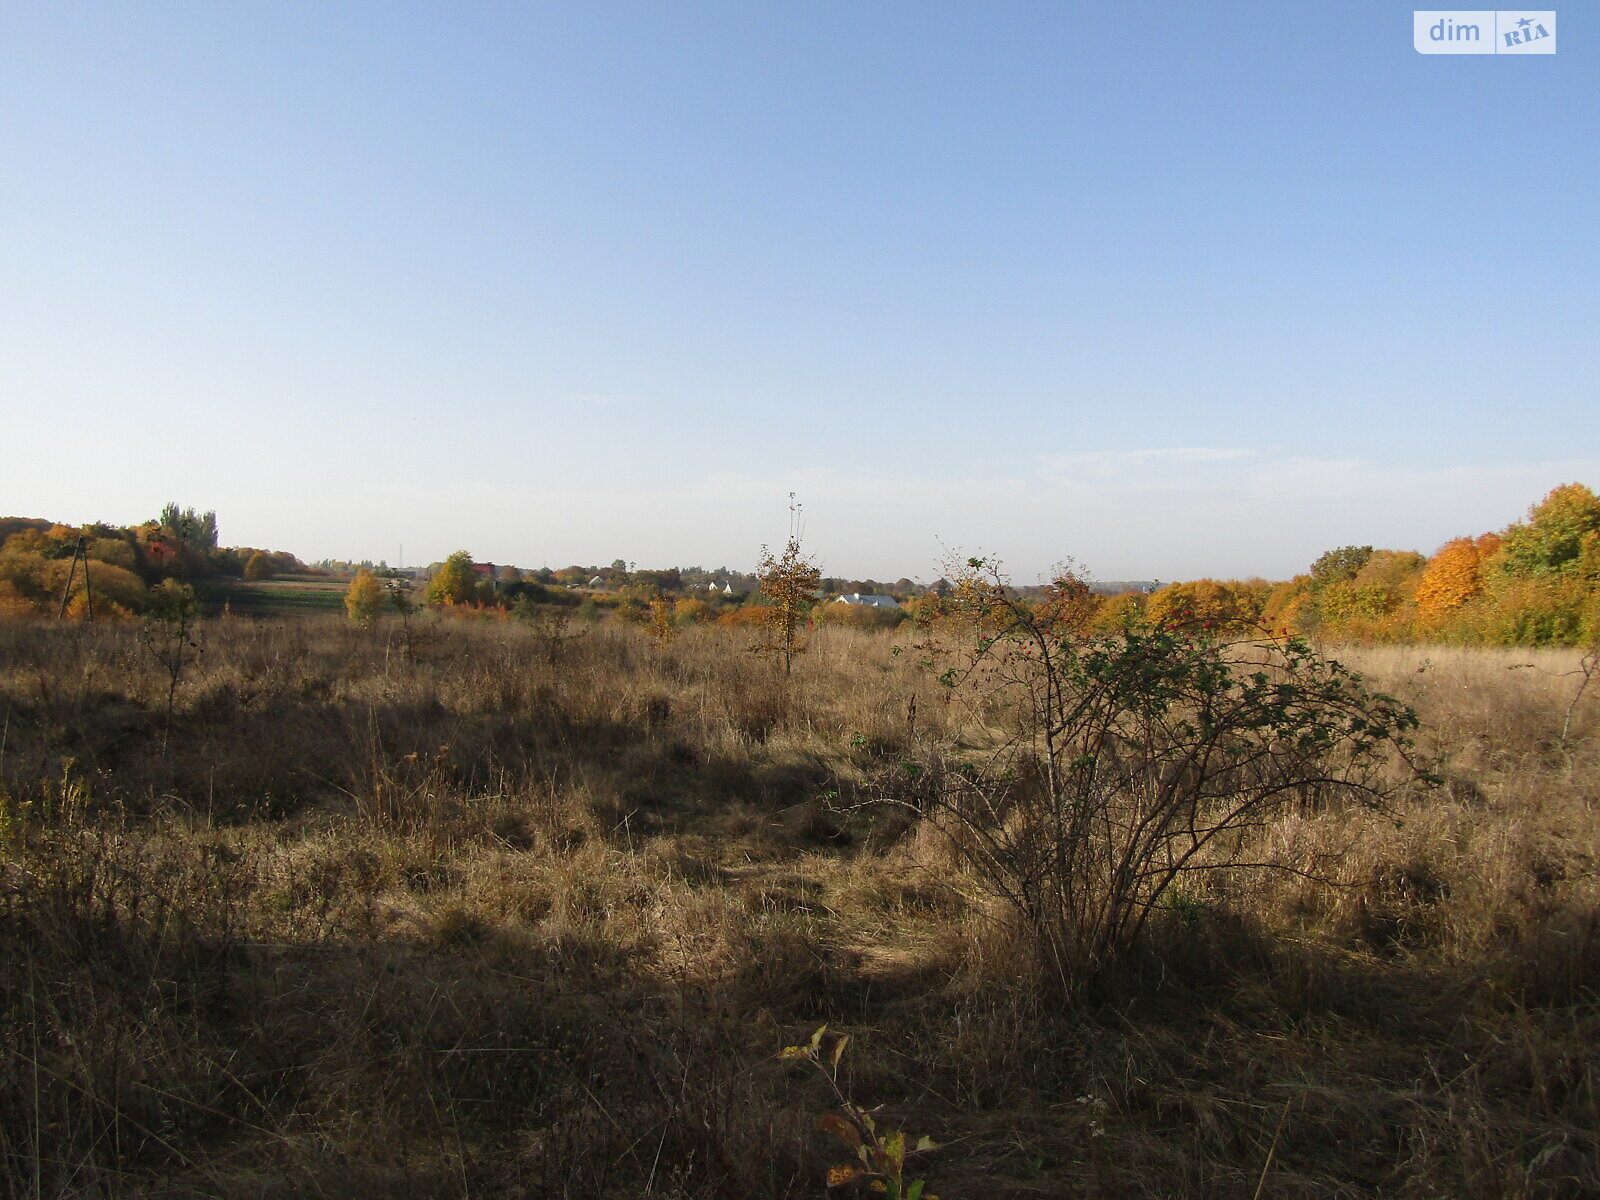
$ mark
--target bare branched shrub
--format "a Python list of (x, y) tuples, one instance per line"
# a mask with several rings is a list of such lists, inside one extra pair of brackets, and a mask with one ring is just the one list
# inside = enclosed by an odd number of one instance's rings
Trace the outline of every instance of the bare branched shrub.
[(1284, 813), (1341, 800), (1376, 805), (1392, 790), (1391, 749), (1404, 758), (1417, 718), (1405, 704), (1365, 689), (1360, 678), (1300, 641), (1216, 641), (1205, 635), (1162, 628), (1092, 637), (1065, 630), (1021, 605), (982, 559), (973, 559), (956, 590), (964, 606), (958, 626), (970, 640), (955, 646), (933, 639), (928, 663), (946, 666), (940, 678), (968, 704), (985, 730), (982, 747), (947, 762), (931, 814), (983, 885), (1010, 910), (1045, 981), (1071, 993), (1138, 940), (1150, 919), (1184, 877), (1245, 864), (1296, 869), (1292, 863), (1254, 863), (1255, 834)]
[(763, 546), (757, 577), (770, 606), (762, 610), (770, 636), (755, 649), (759, 652), (782, 660), (786, 676), (792, 672), (793, 658), (806, 648), (798, 633), (822, 579), (820, 569), (801, 549), (800, 507), (791, 493), (791, 528), (784, 552), (776, 557), (767, 547)]

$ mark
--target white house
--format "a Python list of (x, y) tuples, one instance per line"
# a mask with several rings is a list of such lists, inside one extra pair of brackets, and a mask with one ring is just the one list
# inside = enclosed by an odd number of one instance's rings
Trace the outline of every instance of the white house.
[(900, 609), (900, 604), (892, 596), (880, 594), (870, 594), (852, 593), (839, 596), (835, 602), (851, 605), (888, 609)]

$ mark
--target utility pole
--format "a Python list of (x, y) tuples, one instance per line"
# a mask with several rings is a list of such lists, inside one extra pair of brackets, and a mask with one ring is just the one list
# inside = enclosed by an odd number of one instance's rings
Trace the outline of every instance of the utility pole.
[(64, 587), (57, 619), (65, 618), (69, 605), (78, 565), (81, 560), (85, 577), (84, 588), (86, 603), (85, 618), (88, 622), (93, 620), (92, 584), (87, 553), (87, 539), (80, 535), (75, 543), (67, 580)]

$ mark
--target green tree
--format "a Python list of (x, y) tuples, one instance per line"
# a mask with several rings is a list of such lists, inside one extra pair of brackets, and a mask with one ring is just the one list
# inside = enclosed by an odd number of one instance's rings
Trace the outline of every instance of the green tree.
[(1315, 594), (1332, 585), (1353, 580), (1374, 554), (1373, 546), (1351, 546), (1337, 548), (1323, 553), (1310, 567), (1310, 588)]
[(250, 556), (244, 567), (243, 576), (246, 580), (256, 581), (268, 579), (271, 575), (271, 565), (266, 555), (259, 551), (257, 551)]
[(1600, 498), (1586, 485), (1572, 483), (1555, 488), (1538, 504), (1531, 508), (1526, 522), (1512, 525), (1504, 533), (1501, 548), (1501, 567), (1505, 574), (1518, 577), (1562, 576), (1575, 572), (1583, 553), (1585, 540), (1600, 535)]
[(200, 515), (194, 508), (180, 509), (176, 502), (170, 502), (162, 508), (159, 520), (160, 525), (171, 532), (192, 551), (203, 555), (218, 548), (218, 531), (216, 513), (210, 510)]

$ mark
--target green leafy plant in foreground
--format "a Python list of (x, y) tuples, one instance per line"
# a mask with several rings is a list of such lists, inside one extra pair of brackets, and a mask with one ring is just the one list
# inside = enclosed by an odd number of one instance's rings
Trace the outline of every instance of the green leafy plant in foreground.
[(823, 1048), (828, 1026), (819, 1027), (804, 1044), (785, 1048), (779, 1054), (780, 1059), (810, 1063), (828, 1084), (840, 1111), (826, 1114), (818, 1119), (819, 1128), (835, 1137), (854, 1152), (856, 1161), (834, 1165), (828, 1172), (827, 1187), (834, 1188), (860, 1182), (890, 1200), (939, 1200), (934, 1194), (924, 1192), (925, 1180), (905, 1181), (906, 1156), (938, 1149), (937, 1144), (924, 1135), (908, 1149), (904, 1131), (880, 1132), (873, 1115), (878, 1109), (863, 1109), (848, 1098), (838, 1083), (839, 1062), (851, 1038), (841, 1034), (833, 1035), (830, 1046)]
[(952, 573), (956, 603), (926, 641), (927, 667), (970, 709), (975, 727), (989, 731), (982, 753), (951, 757), (939, 792), (918, 809), (944, 831), (985, 890), (1003, 904), (1042, 983), (1070, 996), (1138, 942), (1153, 914), (1172, 910), (1172, 896), (1198, 895), (1206, 877), (1235, 868), (1281, 869), (1321, 878), (1327, 862), (1293, 859), (1275, 850), (1263, 833), (1284, 816), (1339, 804), (1377, 809), (1403, 787), (1433, 785), (1437, 778), (1411, 753), (1418, 717), (1405, 703), (1366, 688), (1361, 677), (1299, 639), (1216, 637), (1209, 632), (1157, 625), (1110, 635), (1084, 634), (1022, 604), (993, 565), (976, 558)]

